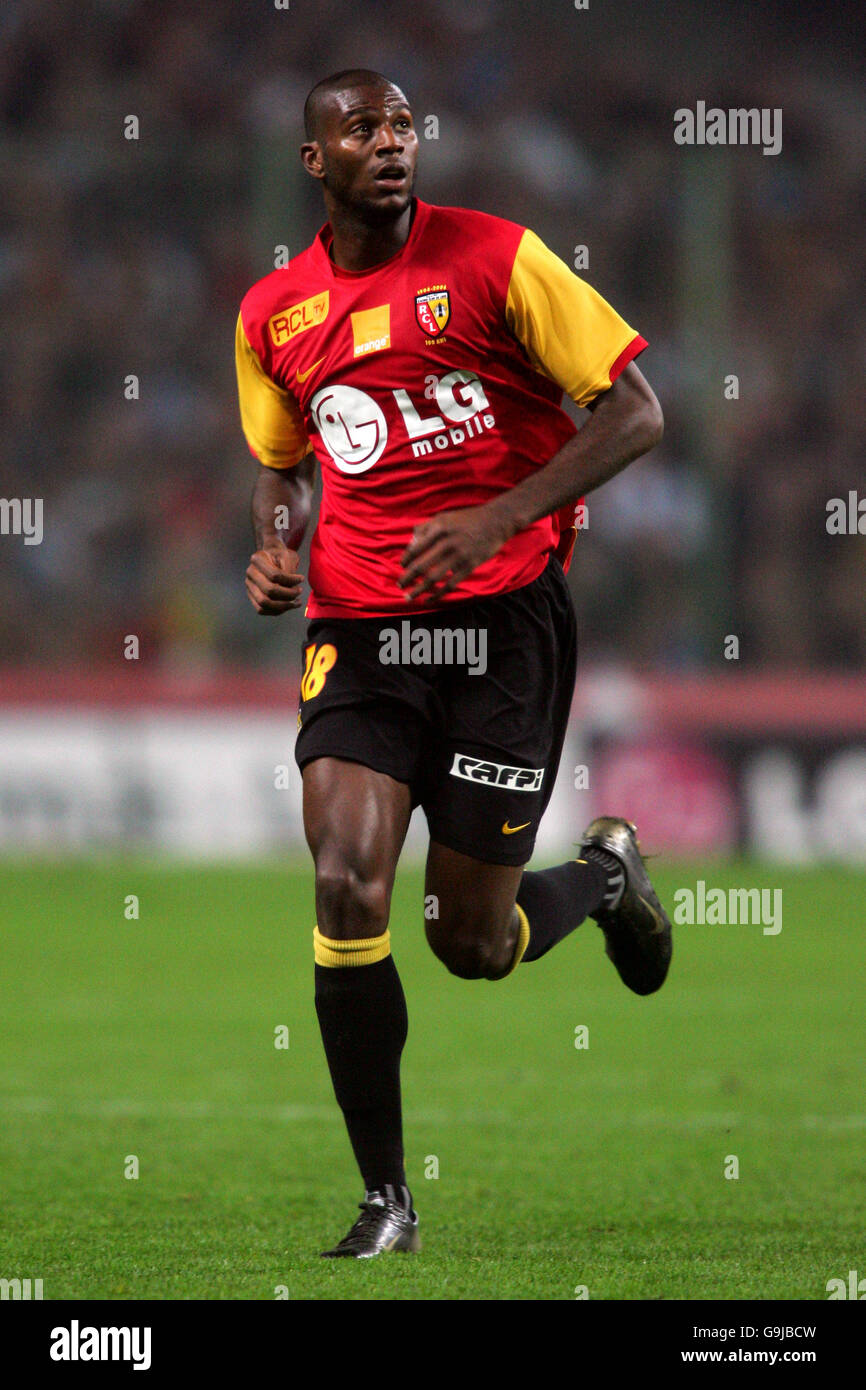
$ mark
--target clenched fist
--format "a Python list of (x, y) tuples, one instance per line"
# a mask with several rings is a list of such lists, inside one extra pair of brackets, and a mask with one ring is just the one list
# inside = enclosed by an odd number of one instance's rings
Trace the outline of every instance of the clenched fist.
[(250, 600), (259, 615), (266, 616), (276, 616), (300, 606), (302, 602), (301, 593), (304, 577), (297, 569), (299, 556), (296, 551), (280, 545), (275, 545), (254, 552), (246, 572), (245, 583)]

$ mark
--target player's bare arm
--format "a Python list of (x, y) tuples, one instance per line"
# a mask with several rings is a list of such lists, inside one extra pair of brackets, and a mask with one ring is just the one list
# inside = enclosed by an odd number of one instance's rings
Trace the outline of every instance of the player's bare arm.
[(399, 582), (409, 599), (445, 594), (498, 551), (505, 542), (543, 516), (551, 514), (566, 503), (597, 488), (661, 441), (664, 420), (658, 400), (642, 373), (633, 362), (628, 364), (610, 388), (590, 403), (590, 419), (543, 468), (484, 506), (442, 512), (419, 525), (401, 560), (405, 572)]
[[(298, 572), (298, 547), (303, 539), (310, 516), (315, 466), (313, 456), (307, 456), (294, 469), (282, 471), (261, 465), (254, 485), (251, 508), (253, 528), (257, 548), (246, 571), (245, 584), (251, 603), (261, 616), (276, 616), (301, 605), (304, 576)], [(276, 524), (278, 509), (284, 507), (289, 520), (289, 528), (278, 530)]]

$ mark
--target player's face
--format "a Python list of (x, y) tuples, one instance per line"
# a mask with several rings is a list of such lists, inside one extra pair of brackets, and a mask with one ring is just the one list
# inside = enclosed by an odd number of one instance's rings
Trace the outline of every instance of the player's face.
[(411, 199), (414, 185), (418, 146), (411, 110), (402, 92), (396, 86), (354, 88), (334, 95), (321, 126), (321, 135), (318, 145), (322, 183), (332, 199), (354, 210), (370, 221), (393, 221), (404, 212)]

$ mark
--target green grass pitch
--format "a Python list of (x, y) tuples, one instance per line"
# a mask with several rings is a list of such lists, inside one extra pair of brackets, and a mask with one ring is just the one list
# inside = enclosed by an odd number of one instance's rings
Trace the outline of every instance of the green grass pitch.
[[(327, 1076), (312, 1001), (312, 876), (306, 866), (195, 869), (122, 862), (6, 865), (2, 877), (4, 1012), (0, 1058), (0, 1165), (3, 1199), (0, 1276), (43, 1279), (44, 1298), (273, 1299), (281, 1285), (292, 1299), (572, 1299), (582, 1285), (592, 1299), (825, 1299), (828, 1279), (866, 1268), (862, 1215), (866, 1201), (863, 998), (864, 994), (863, 875), (839, 869), (785, 870), (755, 862), (670, 866), (656, 860), (651, 870), (667, 905), (679, 885), (782, 887), (783, 931), (766, 937), (759, 926), (680, 926), (670, 980), (658, 996), (639, 1000), (621, 985), (590, 921), (546, 957), (499, 983), (457, 981), (431, 956), (423, 938), (421, 875), (408, 868), (399, 875), (392, 913), (392, 944), (409, 1000), (410, 1033), (403, 1065), (408, 1173), (422, 1221), (423, 1253), (360, 1263), (317, 1258), (352, 1221), (360, 1186)], [(139, 920), (123, 916), (128, 894), (140, 897)], [(280, 1025), (289, 1027), (288, 1050), (273, 1045)], [(138, 1179), (123, 1176), (130, 1155), (138, 1158)], [(588, 1048), (574, 1047), (578, 1026), (588, 1028)]]

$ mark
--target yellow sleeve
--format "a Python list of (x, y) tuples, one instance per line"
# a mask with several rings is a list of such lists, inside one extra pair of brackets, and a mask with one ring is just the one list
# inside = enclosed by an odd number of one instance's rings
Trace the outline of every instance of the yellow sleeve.
[(523, 346), (534, 366), (548, 376), (582, 407), (612, 385), (611, 369), (622, 368), (620, 360), (630, 345), (645, 346), (644, 341), (591, 286), (572, 272), (529, 228), (522, 237), (512, 269), (506, 304), (506, 319), (510, 330)]
[(298, 403), (292, 394), (284, 390), (268, 377), (248, 340), (239, 314), (236, 327), (235, 352), (241, 421), (244, 434), (250, 449), (263, 465), (277, 469), (287, 469), (295, 466), (311, 449)]

